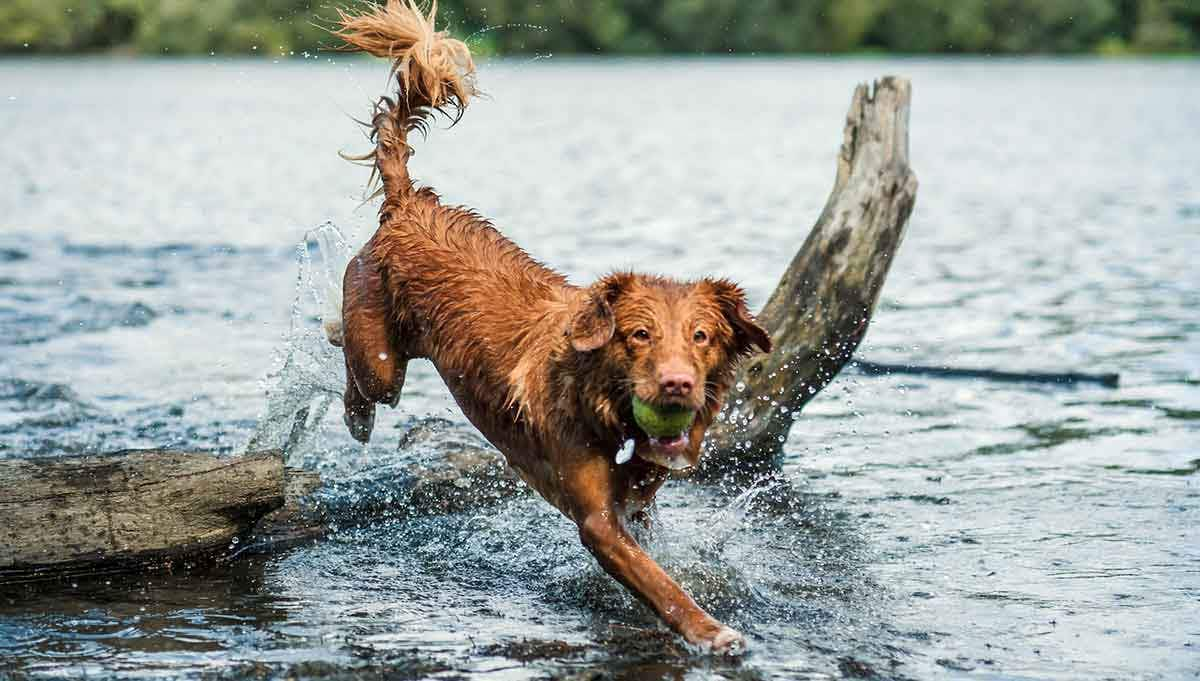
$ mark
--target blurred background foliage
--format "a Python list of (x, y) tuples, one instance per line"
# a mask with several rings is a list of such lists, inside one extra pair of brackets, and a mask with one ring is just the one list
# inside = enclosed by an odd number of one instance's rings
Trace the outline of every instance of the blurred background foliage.
[[(472, 35), (472, 49), (481, 54), (542, 53), (683, 54), (843, 53), (863, 52), (1013, 54), (1142, 53), (1193, 52), (1200, 48), (1200, 0), (440, 0), (441, 23), (460, 36)], [(62, 53), (110, 51), (156, 55), (197, 54), (292, 54), (317, 51), (332, 44), (323, 28), (334, 14), (335, 0), (0, 0), (0, 51), (8, 53)]]

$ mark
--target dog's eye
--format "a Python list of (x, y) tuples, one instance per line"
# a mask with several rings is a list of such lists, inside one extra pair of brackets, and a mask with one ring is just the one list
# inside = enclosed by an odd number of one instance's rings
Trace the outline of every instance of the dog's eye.
[(651, 338), (650, 333), (645, 329), (638, 329), (631, 335), (634, 339), (640, 342), (648, 342)]
[(695, 343), (701, 345), (707, 343), (708, 337), (705, 331), (699, 329), (695, 331), (693, 338)]

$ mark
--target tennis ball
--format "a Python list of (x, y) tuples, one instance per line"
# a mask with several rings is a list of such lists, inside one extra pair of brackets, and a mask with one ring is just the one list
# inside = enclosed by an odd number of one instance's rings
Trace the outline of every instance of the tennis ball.
[(691, 409), (684, 406), (658, 406), (647, 403), (634, 396), (632, 400), (634, 420), (640, 428), (650, 436), (656, 438), (677, 436), (685, 431), (693, 422), (696, 413)]

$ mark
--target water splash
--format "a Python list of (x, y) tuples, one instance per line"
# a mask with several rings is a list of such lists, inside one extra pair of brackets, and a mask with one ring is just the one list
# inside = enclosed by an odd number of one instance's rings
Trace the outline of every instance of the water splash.
[(332, 333), (340, 336), (342, 295), (341, 284), (342, 274), (353, 252), (344, 235), (333, 223), (327, 222), (305, 234), (305, 238), (296, 246), (298, 274), (289, 327), (278, 368), (265, 379), (268, 400), (267, 407), (247, 445), (249, 451), (273, 448), (282, 449), (286, 455), (296, 451), (315, 431), (332, 402), (340, 396), (344, 383), (344, 362), (341, 351), (329, 342)]
[(476, 42), (484, 36), (484, 34), (503, 29), (522, 29), (531, 30), (543, 33), (549, 33), (549, 28), (540, 25), (523, 23), (507, 23), (507, 24), (487, 26), (476, 31), (463, 40), (467, 45), (471, 45)]
[[(541, 25), (524, 23), (507, 23), (507, 24), (487, 26), (476, 31), (465, 38), (464, 41), (470, 48), (476, 46), (485, 35), (494, 31), (505, 29), (511, 30), (516, 29), (520, 29), (534, 31), (541, 33), (550, 33), (550, 28)], [(553, 58), (553, 53), (547, 52), (545, 53), (537, 53), (521, 64), (526, 65), (542, 60)]]
[(791, 489), (791, 484), (784, 478), (768, 477), (757, 481), (740, 493), (714, 517), (705, 532), (706, 540), (701, 545), (714, 555), (719, 555), (723, 550), (728, 540), (747, 522), (747, 518), (755, 512), (755, 503), (763, 494), (779, 493)]

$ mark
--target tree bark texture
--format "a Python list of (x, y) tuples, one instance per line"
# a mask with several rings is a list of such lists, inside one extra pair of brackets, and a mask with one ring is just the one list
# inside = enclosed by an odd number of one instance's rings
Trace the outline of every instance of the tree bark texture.
[(261, 452), (233, 458), (204, 453), (147, 450), (78, 457), (0, 460), (0, 583), (11, 583), (87, 575), (215, 557), (229, 552), (263, 515), (282, 505), (284, 498), (284, 466), (281, 452)]

